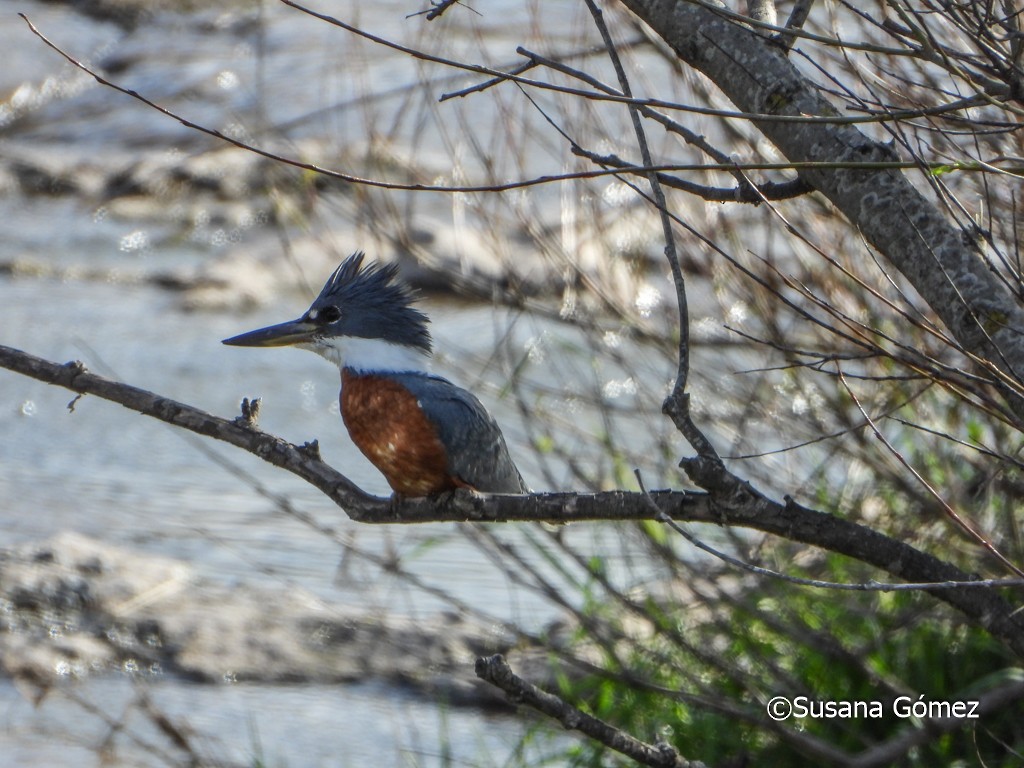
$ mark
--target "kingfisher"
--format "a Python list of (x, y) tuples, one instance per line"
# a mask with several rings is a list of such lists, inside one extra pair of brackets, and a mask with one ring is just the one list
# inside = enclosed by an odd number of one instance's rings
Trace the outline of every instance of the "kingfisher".
[(356, 251), (334, 271), (309, 309), (298, 319), (248, 332), (222, 341), (225, 345), (256, 347), (295, 346), (315, 352), (339, 367), (341, 376), (340, 406), (342, 418), (353, 442), (385, 478), (397, 497), (420, 497), (466, 488), (484, 493), (521, 494), (529, 491), (512, 459), (498, 424), (474, 395), (426, 369), (433, 346), (426, 315), (414, 306), (416, 294), (398, 279), (398, 267), (365, 261), (365, 253)]

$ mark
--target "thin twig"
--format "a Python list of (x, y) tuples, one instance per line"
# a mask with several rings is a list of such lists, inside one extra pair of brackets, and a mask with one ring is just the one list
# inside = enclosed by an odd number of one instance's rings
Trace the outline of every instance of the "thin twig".
[(1019, 576), (1024, 577), (1024, 571), (1015, 565), (998, 550), (992, 543), (959, 514), (951, 506), (935, 489), (883, 435), (869, 415), (857, 396), (846, 380), (837, 361), (837, 369), (839, 378), (854, 403), (870, 426), (875, 437), (879, 439), (887, 449), (914, 477), (940, 505), (948, 517), (952, 520), (971, 538), (987, 550), (1007, 568)]
[(773, 41), (780, 45), (784, 50), (789, 51), (797, 38), (797, 33), (801, 32), (815, 0), (797, 0), (794, 4), (789, 17), (785, 25), (785, 31), (778, 32), (772, 37)]
[[(285, 4), (322, 21), (414, 58), (488, 76), (492, 78), (596, 101), (619, 103), (637, 107), (646, 106), (655, 108), (764, 123), (801, 123), (834, 125), (889, 122), (916, 117), (957, 112), (982, 104), (1002, 104), (989, 95), (983, 94), (928, 108), (894, 111), (873, 115), (848, 116), (830, 115), (804, 115), (746, 112), (701, 107), (651, 98), (635, 98), (566, 87), (552, 83), (523, 77), (510, 72), (433, 55), (372, 34), (329, 15), (319, 13), (290, 0), (279, 0)], [(47, 38), (23, 13), (19, 13), (34, 34), (48, 46), (101, 83), (145, 101), (136, 93), (104, 79)], [(183, 120), (152, 103), (146, 102), (179, 120)], [(210, 130), (202, 129), (206, 133), (217, 135)]]
[[(656, 171), (656, 177), (662, 186), (680, 190), (699, 197), (710, 202), (731, 202), (760, 204), (764, 200), (786, 200), (808, 194), (815, 189), (801, 177), (782, 182), (769, 181), (755, 184), (743, 177), (741, 166), (731, 163), (721, 169), (730, 169), (740, 177), (740, 185), (733, 187), (714, 187), (695, 183), (661, 171)], [(575, 145), (572, 152), (605, 167), (620, 168), (635, 174), (638, 167), (614, 155), (600, 155)]]
[[(713, 464), (722, 462), (710, 441), (689, 417), (689, 397), (686, 391), (689, 374), (689, 317), (685, 278), (679, 263), (674, 235), (666, 199), (653, 166), (653, 162), (638, 110), (631, 105), (630, 115), (651, 189), (654, 203), (661, 219), (665, 244), (665, 255), (671, 269), (678, 306), (678, 325), (679, 333), (677, 369), (673, 388), (663, 407), (702, 459)], [(623, 94), (631, 98), (631, 89), (602, 13), (593, 0), (585, 0), (606, 45)]]
[(604, 721), (583, 712), (555, 695), (544, 691), (514, 674), (501, 654), (477, 659), (475, 669), (477, 676), (504, 691), (512, 702), (530, 707), (560, 722), (566, 729), (575, 730), (593, 739), (641, 764), (658, 768), (702, 768), (703, 763), (688, 761), (681, 757), (672, 746), (666, 743), (655, 745), (648, 744)]

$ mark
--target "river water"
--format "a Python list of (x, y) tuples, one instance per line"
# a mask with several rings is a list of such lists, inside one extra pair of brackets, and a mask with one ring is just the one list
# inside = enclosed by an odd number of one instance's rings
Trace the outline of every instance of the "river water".
[[(227, 583), (264, 583), (310, 591), (327, 601), (405, 616), (434, 616), (449, 604), (364, 562), (340, 578), (338, 544), (283, 515), (252, 487), (255, 482), (326, 524), (342, 528), (355, 550), (399, 556), (406, 569), (494, 618), (537, 631), (560, 614), (544, 600), (517, 586), (451, 526), (345, 528), (342, 514), (306, 485), (240, 451), (193, 440), (175, 429), (91, 397), (68, 408), (72, 393), (0, 371), (0, 529), (4, 548), (71, 530), (138, 551), (184, 559), (205, 578)], [(287, 291), (243, 312), (186, 309), (179, 294), (153, 285), (153, 275), (195, 269), (237, 243), (214, 224), (183, 227), (174, 218), (125, 219), (86, 194), (32, 194), (6, 178), (0, 201), (0, 264), (31, 266), (0, 277), (0, 342), (55, 361), (82, 359), (93, 370), (222, 415), (236, 414), (242, 396), (262, 397), (261, 428), (295, 442), (318, 438), (324, 458), (369, 491), (387, 494), (387, 485), (344, 436), (337, 409), (337, 374), (321, 360), (302, 351), (226, 349), (219, 339), (300, 314), (307, 299)], [(34, 706), (25, 690), (0, 679), (0, 766), (94, 764), (109, 738), (108, 764), (159, 765), (178, 760), (143, 746), (154, 730), (136, 719), (132, 738), (112, 734), (111, 726), (145, 694), (163, 713), (185, 720), (208, 757), (241, 764), (296, 765), (434, 764), (447, 761), (504, 764), (526, 729), (520, 720), (446, 708), (372, 681), (351, 686), (194, 685), (167, 677), (149, 678), (142, 689), (129, 677), (87, 677)], [(367, 127), (368, 110), (336, 108), (363, 95), (417, 81), (419, 66), (268, 0), (185, 14), (160, 13), (131, 28), (76, 13), (64, 5), (25, 0), (19, 7), (44, 33), (88, 62), (100, 63), (128, 85), (206, 125), (252, 129), (292, 122), (291, 140), (324, 132), (354, 138)], [(0, 18), (0, 50), (8, 52), (0, 78), (0, 151), (7, 160), (35, 151), (69, 165), (196, 152), (210, 143), (179, 124), (101, 87), (63, 62), (7, 8)], [(379, 35), (492, 64), (515, 60), (514, 48), (543, 27), (548, 41), (570, 43), (581, 23), (577, 3), (530, 3), (488, 2), (482, 15), (458, 6), (443, 26), (428, 27), (413, 4), (336, 2), (321, 5)], [(530, 485), (546, 487), (515, 406), (500, 396), (507, 372), (492, 353), (500, 340), (521, 356), (537, 348), (552, 326), (493, 307), (429, 295), (424, 303), (441, 356), (436, 369), (478, 392), (499, 419)], [(412, 121), (395, 122), (390, 138), (428, 160), (444, 157), (445, 139)], [(617, 535), (603, 530), (573, 532), (596, 551), (617, 552)], [(424, 202), (418, 214), (453, 216), (448, 198)], [(524, 174), (550, 161), (543, 148), (524, 157)], [(243, 236), (272, 241), (276, 234), (249, 228)]]

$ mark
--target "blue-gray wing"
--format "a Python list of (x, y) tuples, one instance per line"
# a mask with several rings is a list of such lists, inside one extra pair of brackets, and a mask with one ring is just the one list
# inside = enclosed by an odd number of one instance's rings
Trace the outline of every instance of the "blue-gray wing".
[(480, 492), (517, 494), (529, 492), (508, 451), (506, 443), (497, 423), (475, 396), (438, 376), (418, 374), (397, 374), (397, 378), (415, 395), (425, 415), (435, 426), (448, 455), (449, 470), (454, 477)]

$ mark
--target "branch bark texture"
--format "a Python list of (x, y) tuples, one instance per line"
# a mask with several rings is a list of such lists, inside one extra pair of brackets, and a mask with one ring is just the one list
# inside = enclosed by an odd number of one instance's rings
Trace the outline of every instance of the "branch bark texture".
[[(817, 169), (802, 170), (801, 176), (831, 201), (912, 284), (964, 349), (988, 362), (1015, 385), (1004, 388), (1014, 412), (1024, 418), (1020, 383), (1024, 378), (1024, 313), (1015, 298), (983, 262), (977, 241), (955, 227), (899, 170)], [(787, 58), (783, 49), (744, 25), (715, 12), (711, 5), (677, 0), (621, 0), (630, 9), (664, 39), (680, 59), (709, 77), (742, 112), (782, 116), (837, 116), (838, 112), (811, 82), (805, 78)], [(754, 121), (760, 131), (792, 162), (876, 162), (898, 160), (890, 146), (874, 141), (853, 125), (827, 122)]]

